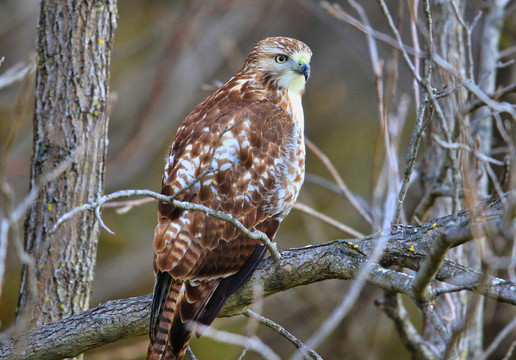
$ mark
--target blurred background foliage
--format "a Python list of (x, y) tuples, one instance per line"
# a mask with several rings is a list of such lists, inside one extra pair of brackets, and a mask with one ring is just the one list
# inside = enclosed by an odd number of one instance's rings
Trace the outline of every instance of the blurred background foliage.
[[(123, 0), (118, 3), (119, 18), (111, 67), (112, 105), (109, 128), (109, 145), (105, 192), (127, 189), (150, 189), (159, 192), (164, 158), (180, 123), (195, 105), (240, 68), (246, 55), (257, 41), (269, 36), (289, 36), (304, 41), (313, 49), (312, 74), (304, 99), (306, 134), (331, 160), (351, 190), (370, 204), (374, 152), (378, 128), (375, 84), (365, 37), (354, 29), (335, 20), (320, 7), (318, 1), (238, 0), (190, 1), (142, 0)], [(150, 202), (119, 215), (112, 209), (103, 210), (104, 221), (117, 235), (102, 232), (91, 306), (112, 299), (146, 294), (152, 292), (152, 240), (156, 217), (156, 205)], [(410, 357), (398, 338), (391, 322), (373, 305), (382, 290), (366, 287), (355, 307), (319, 352), (324, 359), (401, 359)], [(263, 313), (282, 325), (302, 340), (313, 333), (346, 292), (346, 281), (329, 281), (287, 291), (264, 301)], [(9, 157), (9, 179), (20, 201), (27, 192), (31, 153), (34, 73), (25, 79), (0, 90), (0, 144), (5, 141), (6, 130), (12, 121), (21, 121), (20, 131)], [(0, 5), (0, 55), (5, 57), (0, 73), (18, 64), (27, 64), (33, 58), (38, 14), (38, 2), (33, 0), (1, 0)], [(307, 157), (307, 179), (300, 196), (301, 201), (366, 234), (372, 231), (346, 201), (310, 180), (316, 175), (331, 179), (323, 164), (308, 150)], [(282, 226), (277, 238), (280, 248), (296, 247), (348, 236), (294, 209)], [(20, 263), (11, 245), (8, 250), (8, 268), (0, 308), (1, 331), (13, 323), (20, 276)], [(141, 359), (146, 350), (147, 336), (122, 341), (87, 353), (85, 359)], [(190, 344), (199, 359), (237, 359), (242, 349), (202, 338)], [(293, 347), (271, 330), (260, 327), (258, 335), (283, 358), (292, 353)], [(497, 330), (497, 317), (515, 313), (510, 306), (487, 301), (486, 326)], [(501, 50), (515, 45), (516, 23), (512, 3), (502, 38)], [(375, 2), (363, 1), (370, 20), (377, 30), (388, 32), (384, 19)], [(248, 320), (243, 317), (215, 320), (216, 327), (238, 332), (244, 331)], [(403, 64), (400, 68), (397, 96), (412, 95), (412, 82)], [(415, 106), (412, 102), (405, 129), (407, 142), (415, 116)], [(392, 49), (379, 42), (380, 52), (387, 60), (385, 67), (389, 70)], [(505, 69), (500, 76), (506, 76), (505, 84), (514, 83), (516, 75)], [(399, 6), (406, 6), (405, 2), (390, 1), (392, 12)], [(342, 7), (354, 14), (345, 1), (340, 1)], [(259, 358), (254, 354), (247, 354), (248, 359)], [(410, 193), (406, 203), (410, 209)], [(486, 330), (486, 341), (491, 340)]]

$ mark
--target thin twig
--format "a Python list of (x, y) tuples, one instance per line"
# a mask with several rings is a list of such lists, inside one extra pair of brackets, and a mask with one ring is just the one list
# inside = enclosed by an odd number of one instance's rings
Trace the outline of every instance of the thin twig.
[(392, 225), (399, 224), (402, 209), (405, 198), (409, 188), (410, 182), (416, 161), (418, 151), (420, 146), (421, 140), (425, 126), (428, 122), (427, 120), (431, 118), (433, 114), (433, 107), (428, 108), (426, 101), (419, 107), (413, 132), (410, 139), (409, 148), (406, 157), (406, 162), (404, 174), (397, 201), (393, 220), (392, 221)]
[(445, 149), (449, 150), (453, 150), (462, 149), (472, 153), (476, 157), (480, 160), (486, 162), (491, 163), (498, 166), (504, 166), (504, 162), (497, 160), (482, 153), (478, 151), (463, 143), (449, 143), (439, 138), (438, 134), (432, 134), (432, 138), (435, 140), (438, 145)]
[(426, 303), (418, 304), (424, 315), (432, 324), (439, 334), (446, 345), (450, 341), (451, 335), (442, 322), (439, 316), (435, 310), (433, 304), (429, 302), (424, 302)]
[(258, 320), (262, 324), (263, 324), (277, 332), (282, 336), (292, 343), (297, 349), (301, 349), (306, 352), (307, 356), (305, 356), (305, 359), (312, 359), (323, 360), (314, 350), (310, 349), (298, 339), (283, 327), (271, 320), (259, 314), (248, 309), (246, 309), (243, 314), (248, 317)]
[(238, 345), (253, 351), (259, 354), (264, 358), (270, 360), (280, 360), (280, 357), (272, 351), (273, 350), (257, 337), (249, 337), (220, 330), (205, 325), (199, 324), (194, 325), (196, 329), (202, 336), (210, 338), (217, 341), (229, 344)]
[(355, 197), (349, 189), (336, 169), (333, 165), (330, 159), (312, 142), (305, 136), (305, 142), (307, 146), (323, 163), (329, 171), (342, 191), (345, 196), (351, 204), (362, 216), (369, 224), (372, 224), (372, 220), (370, 216), (360, 203)]
[[(307, 347), (312, 348), (316, 348), (337, 326), (344, 318), (358, 298), (366, 282), (366, 279), (375, 273), (375, 269), (381, 268), (381, 273), (388, 270), (382, 268), (377, 265), (378, 260), (383, 252), (388, 240), (387, 236), (381, 235), (374, 247), (370, 255), (363, 264), (359, 272), (350, 286), (346, 295), (327, 318), (319, 328), (306, 342)], [(292, 358), (292, 360), (301, 360), (305, 353), (302, 351), (295, 354)]]
[(104, 206), (106, 208), (110, 207), (114, 207), (118, 208), (116, 211), (117, 214), (124, 214), (132, 210), (134, 207), (149, 203), (156, 201), (155, 199), (151, 198), (141, 198), (143, 199), (139, 199), (124, 201), (106, 203)]
[(239, 221), (231, 215), (227, 213), (211, 209), (203, 205), (174, 200), (172, 196), (167, 196), (148, 190), (121, 190), (101, 197), (94, 201), (75, 208), (64, 214), (58, 219), (49, 233), (50, 234), (54, 233), (62, 224), (82, 211), (91, 210), (101, 207), (106, 203), (115, 199), (132, 197), (137, 196), (147, 196), (185, 210), (201, 211), (207, 215), (230, 223), (246, 236), (252, 239), (261, 240), (269, 250), (273, 259), (277, 261), (280, 257), (276, 244), (270, 240), (266, 234), (258, 230), (252, 231), (248, 229)]
[(514, 340), (511, 344), (511, 345), (508, 350), (506, 354), (502, 360), (510, 360), (515, 348), (516, 348), (516, 340)]
[(397, 42), (398, 46), (397, 46), (401, 52), (403, 57), (413, 76), (418, 82), (419, 84), (423, 84), (423, 80), (420, 75), (416, 70), (411, 60), (407, 51), (407, 46), (403, 42), (396, 26), (386, 4), (384, 0), (377, 0), (378, 3), (388, 22), (389, 27), (394, 34)]
[(187, 356), (191, 359), (189, 360), (197, 360), (197, 359), (190, 346), (189, 345), (186, 351)]
[[(14, 83), (23, 79), (28, 75), (35, 71), (36, 67), (35, 57), (31, 55), (31, 59), (26, 63), (18, 63), (13, 66), (0, 75), (0, 89), (7, 87)], [(0, 65), (4, 62), (4, 56), (0, 60)]]
[[(367, 27), (359, 21), (351, 16), (342, 9), (339, 4), (332, 4), (327, 1), (322, 1), (320, 4), (323, 9), (324, 9), (331, 15), (337, 19), (355, 28), (364, 34), (373, 36), (377, 40), (387, 44), (392, 47), (396, 49), (401, 50), (401, 48), (398, 41), (390, 36), (375, 29), (370, 27)], [(418, 50), (406, 45), (403, 45), (406, 51), (412, 55), (417, 57), (422, 58), (426, 57), (427, 55), (418, 51)]]
[(361, 237), (365, 234), (363, 234), (348, 226), (320, 212), (305, 204), (298, 202), (294, 203), (294, 209), (296, 209), (312, 216), (330, 225), (343, 232), (351, 235), (357, 237)]
[(431, 342), (424, 340), (417, 329), (412, 323), (409, 315), (401, 300), (399, 294), (391, 291), (385, 291), (384, 299), (376, 301), (375, 305), (381, 309), (394, 323), (398, 333), (408, 349), (422, 357), (420, 358), (429, 359), (438, 358), (439, 352)]
[[(499, 101), (497, 100), (501, 98), (516, 91), (516, 83), (507, 86), (499, 89), (492, 93), (486, 95), (494, 101)], [(476, 110), (485, 105), (484, 101), (480, 100), (481, 99), (477, 99), (473, 101), (464, 105), (461, 111), (465, 114), (468, 114)]]

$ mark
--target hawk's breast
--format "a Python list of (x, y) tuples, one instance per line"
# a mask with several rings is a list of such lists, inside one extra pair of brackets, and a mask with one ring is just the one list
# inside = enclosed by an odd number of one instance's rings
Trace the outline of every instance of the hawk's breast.
[(285, 140), (281, 149), (279, 156), (274, 159), (274, 167), (276, 170), (276, 180), (273, 188), (267, 199), (266, 212), (279, 215), (283, 218), (289, 213), (297, 199), (304, 179), (305, 171), (305, 161), (304, 124), (304, 115), (299, 94), (285, 94), (281, 102), (286, 105), (284, 109), (290, 117), (290, 124), (286, 128), (286, 132), (284, 135)]

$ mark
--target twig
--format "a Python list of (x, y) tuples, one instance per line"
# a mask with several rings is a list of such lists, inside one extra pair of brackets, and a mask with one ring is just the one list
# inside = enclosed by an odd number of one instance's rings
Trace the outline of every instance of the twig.
[(413, 76), (418, 82), (419, 84), (423, 84), (423, 80), (419, 74), (416, 70), (409, 56), (407, 50), (407, 46), (403, 42), (400, 35), (398, 30), (394, 22), (386, 4), (384, 0), (377, 0), (378, 3), (388, 22), (389, 27), (394, 34), (396, 39), (398, 48), (401, 52), (403, 57)]
[(516, 348), (516, 340), (512, 342), (511, 345), (508, 350), (506, 354), (502, 360), (510, 360), (511, 357), (513, 353), (515, 348)]
[[(367, 27), (359, 21), (351, 16), (342, 9), (339, 4), (332, 4), (327, 1), (321, 1), (321, 7), (325, 9), (328, 13), (337, 19), (355, 28), (364, 34), (369, 35), (373, 37), (377, 40), (387, 44), (396, 49), (401, 50), (401, 48), (398, 41), (390, 36), (377, 30), (370, 27)], [(406, 51), (412, 55), (417, 57), (422, 58), (426, 57), (427, 55), (418, 51), (418, 50), (406, 45), (403, 45)]]
[(417, 157), (417, 155), (420, 145), (423, 132), (428, 121), (427, 120), (431, 118), (433, 114), (433, 107), (427, 108), (426, 102), (419, 107), (413, 132), (411, 136), (409, 147), (406, 157), (406, 162), (404, 175), (396, 204), (394, 215), (392, 222), (393, 225), (399, 224), (403, 204), (406, 196)]
[(237, 360), (243, 360), (247, 353), (248, 349), (248, 347), (245, 347), (242, 351), (240, 355)]
[[(494, 101), (496, 101), (501, 98), (516, 91), (516, 83), (501, 88), (490, 94), (487, 94), (488, 97)], [(485, 105), (484, 101), (480, 100), (481, 99), (477, 99), (463, 106), (462, 111), (464, 114), (468, 114), (476, 110)]]
[[(17, 255), (23, 265), (27, 266), (28, 300), (34, 299), (37, 293), (36, 278), (36, 266), (34, 258), (25, 251), (20, 229), (21, 227), (20, 223), (37, 196), (40, 188), (53, 179), (58, 176), (68, 168), (81, 149), (79, 146), (68, 158), (63, 161), (53, 170), (46, 174), (43, 174), (39, 179), (38, 183), (32, 185), (30, 192), (22, 200), (16, 207), (15, 204), (15, 199), (13, 190), (8, 184), (5, 177), (5, 172), (0, 168), (0, 194), (5, 198), (4, 202), (6, 209), (6, 216), (1, 221), (2, 226), (1, 233), (0, 246), (6, 246), (10, 229), (12, 236), (12, 243), (15, 249)], [(7, 158), (6, 152), (0, 156)], [(2, 284), (3, 278), (0, 278), (0, 285)], [(0, 295), (3, 288), (0, 286)], [(24, 323), (20, 319), (18, 323)], [(0, 263), (1, 267), (5, 263)], [(3, 150), (7, 151), (5, 147)]]
[(191, 360), (197, 360), (197, 359), (190, 346), (188, 346), (186, 353), (187, 355), (190, 359)]
[[(7, 87), (12, 84), (23, 79), (28, 75), (35, 71), (36, 67), (36, 64), (34, 56), (31, 56), (31, 59), (25, 64), (20, 62), (16, 64), (10, 68), (0, 75), (0, 89)], [(0, 60), (0, 67), (4, 60), (4, 56)]]
[(504, 102), (499, 102), (491, 99), (489, 95), (484, 92), (472, 79), (467, 79), (462, 75), (460, 71), (440, 56), (436, 54), (432, 54), (432, 60), (438, 65), (445, 70), (450, 73), (458, 79), (458, 81), (462, 82), (466, 88), (476, 96), (482, 103), (486, 105), (490, 108), (495, 112), (503, 113), (507, 113), (511, 115), (516, 120), (516, 111), (511, 104)]
[(306, 347), (302, 342), (280, 325), (269, 319), (263, 316), (248, 309), (246, 309), (243, 314), (248, 317), (258, 320), (262, 324), (263, 324), (277, 332), (282, 336), (292, 343), (297, 349), (301, 349), (306, 352), (307, 356), (304, 358), (307, 359), (314, 358), (312, 359), (322, 360), (322, 358), (313, 350)]
[(0, 297), (2, 294), (3, 286), (3, 282), (6, 265), (5, 261), (6, 259), (8, 239), (9, 225), (9, 220), (6, 218), (1, 218), (0, 221)]
[(385, 294), (384, 299), (376, 301), (375, 305), (381, 309), (394, 323), (398, 333), (408, 349), (414, 353), (418, 354), (421, 358), (428, 359), (438, 358), (440, 352), (431, 343), (424, 340), (421, 336), (418, 331), (412, 323), (410, 317), (401, 300), (397, 293), (386, 291)]
[(428, 302), (418, 304), (424, 315), (432, 324), (437, 331), (440, 336), (445, 344), (446, 344), (450, 341), (451, 335), (442, 322), (439, 316), (435, 310), (433, 304)]
[[(428, 107), (428, 89), (430, 85), (432, 69), (432, 65), (430, 61), (426, 60), (424, 69), (423, 82), (427, 85), (423, 90), (424, 97), (423, 101), (417, 101), (420, 103), (417, 114), (413, 132), (411, 136), (409, 147), (406, 157), (406, 164), (401, 186), (396, 204), (392, 225), (399, 224), (401, 213), (404, 201), (407, 193), (421, 141), (423, 132), (433, 115), (434, 107)], [(424, 9), (426, 20), (428, 35), (428, 40), (427, 49), (429, 53), (433, 53), (433, 39), (432, 20), (428, 1), (424, 1)], [(385, 16), (392, 22), (390, 15), (384, 3), (383, 2)], [(413, 80), (418, 81), (415, 75)], [(416, 70), (414, 74), (420, 74)], [(398, 40), (400, 40), (398, 34)]]
[(445, 149), (449, 150), (454, 149), (452, 150), (462, 149), (466, 150), (471, 153), (480, 160), (500, 166), (504, 166), (504, 162), (495, 159), (473, 149), (467, 145), (463, 143), (449, 143), (439, 138), (438, 134), (432, 134), (432, 138), (435, 140), (438, 145)]
[[(359, 272), (350, 286), (347, 293), (343, 298), (338, 306), (334, 308), (330, 315), (313, 335), (306, 342), (307, 347), (312, 348), (316, 348), (337, 326), (347, 314), (358, 297), (365, 284), (365, 280), (379, 268), (377, 262), (383, 252), (384, 248), (387, 243), (387, 236), (380, 235), (370, 255), (364, 263), (362, 264)], [(300, 360), (305, 354), (304, 350), (293, 355), (292, 360)]]
[(151, 198), (144, 198), (140, 199), (115, 202), (105, 203), (104, 208), (114, 207), (118, 208), (116, 211), (117, 214), (124, 214), (132, 210), (134, 207), (149, 203), (156, 201), (155, 199)]
[(356, 237), (360, 237), (364, 235), (350, 227), (332, 218), (314, 209), (305, 204), (299, 202), (295, 202), (294, 209), (304, 212), (330, 225), (343, 232), (351, 235)]
[(305, 142), (307, 146), (323, 163), (329, 171), (335, 180), (341, 190), (351, 204), (362, 216), (369, 224), (372, 224), (372, 220), (370, 216), (360, 203), (351, 192), (328, 157), (312, 142), (307, 138), (305, 136)]
[(259, 354), (264, 358), (270, 360), (281, 360), (279, 356), (273, 352), (271, 348), (264, 343), (256, 336), (250, 337), (232, 333), (226, 331), (218, 330), (208, 326), (196, 323), (195, 328), (199, 331), (201, 335), (223, 343), (238, 345), (253, 351)]
[(175, 200), (171, 197), (148, 190), (121, 190), (101, 197), (95, 201), (77, 207), (62, 215), (54, 225), (49, 234), (54, 233), (63, 223), (82, 211), (90, 210), (102, 207), (106, 203), (114, 199), (125, 198), (137, 196), (147, 196), (185, 210), (201, 211), (207, 215), (229, 222), (236, 228), (246, 236), (252, 239), (261, 240), (267, 247), (271, 253), (273, 259), (278, 260), (280, 257), (276, 244), (270, 240), (266, 234), (258, 230), (252, 231), (248, 229), (239, 221), (229, 214), (211, 209), (203, 205)]
[[(375, 74), (376, 92), (379, 120), (381, 132), (383, 136), (383, 143), (385, 150), (384, 164), (381, 171), (386, 171), (387, 175), (387, 195), (384, 204), (383, 218), (384, 222), (390, 217), (390, 212), (392, 208), (391, 203), (394, 202), (394, 194), (399, 187), (398, 161), (396, 154), (396, 145), (395, 137), (402, 131), (391, 131), (391, 125), (388, 119), (385, 101), (383, 77), (383, 67), (384, 61), (380, 59), (375, 39), (370, 34), (366, 34), (367, 41), (371, 62), (373, 73)], [(370, 22), (362, 6), (353, 0), (347, 0), (350, 4), (358, 13), (362, 23), (367, 27), (370, 27)], [(382, 185), (382, 181), (376, 181), (377, 187)], [(380, 224), (383, 229), (385, 224)], [(373, 193), (378, 194), (376, 190)]]

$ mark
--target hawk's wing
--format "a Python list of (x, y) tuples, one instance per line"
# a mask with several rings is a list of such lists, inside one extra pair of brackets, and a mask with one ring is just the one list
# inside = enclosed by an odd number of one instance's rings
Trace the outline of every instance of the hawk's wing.
[[(230, 214), (250, 230), (258, 226), (265, 232), (277, 232), (267, 229), (267, 225), (277, 228), (275, 223), (267, 220), (271, 218), (281, 221), (284, 214), (274, 214), (276, 207), (274, 202), (278, 200), (282, 178), (281, 159), (285, 140), (292, 132), (294, 124), (284, 111), (264, 99), (224, 112), (209, 113), (198, 119), (195, 111), (187, 118), (178, 133), (171, 152), (171, 159), (164, 175), (162, 193), (170, 196), (181, 190), (201, 176), (191, 188), (182, 192), (177, 199), (207, 206)], [(159, 205), (159, 217), (154, 239), (155, 269), (164, 272), (169, 272), (175, 279), (202, 280), (223, 278), (239, 271), (260, 242), (243, 236), (232, 224), (197, 211), (183, 210), (162, 202)]]

